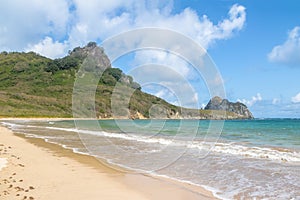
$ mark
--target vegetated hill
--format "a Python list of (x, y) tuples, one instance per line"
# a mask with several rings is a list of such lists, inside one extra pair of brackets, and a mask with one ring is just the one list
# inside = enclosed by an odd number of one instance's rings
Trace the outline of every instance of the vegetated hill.
[[(96, 117), (100, 118), (109, 118), (111, 117), (124, 118), (195, 118), (203, 119), (212, 118), (219, 119), (250, 118), (233, 112), (189, 109), (184, 109), (170, 104), (162, 99), (146, 93), (142, 92), (139, 84), (133, 81), (133, 78), (124, 74), (120, 69), (111, 67), (111, 63), (101, 47), (97, 47), (96, 43), (92, 42), (83, 48), (78, 47), (68, 53), (70, 54), (63, 58), (53, 60), (39, 55), (33, 52), (25, 53), (11, 52), (13, 53), (2, 52), (0, 55), (0, 117), (73, 117), (72, 104), (72, 97), (75, 78), (89, 75), (91, 79), (96, 78), (100, 74), (87, 73), (96, 70), (102, 74), (97, 86), (94, 102), (95, 102)], [(111, 104), (112, 94), (114, 95), (115, 103), (116, 109), (112, 111)], [(88, 112), (78, 113), (82, 117), (95, 117)], [(124, 98), (129, 100), (129, 104), (122, 107)], [(119, 91), (114, 90), (117, 83), (119, 84)], [(93, 109), (87, 106), (86, 110)], [(92, 64), (87, 64), (84, 62), (91, 62)], [(127, 96), (133, 92), (132, 96)], [(82, 102), (83, 107), (86, 105)]]

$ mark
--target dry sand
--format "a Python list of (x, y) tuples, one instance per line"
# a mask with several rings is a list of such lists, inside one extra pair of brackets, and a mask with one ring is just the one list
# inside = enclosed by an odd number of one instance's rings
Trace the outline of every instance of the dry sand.
[(103, 200), (124, 199), (171, 199), (175, 200), (180, 199), (215, 199), (210, 192), (203, 189), (185, 184), (138, 174), (120, 172), (112, 169), (102, 164), (93, 157), (76, 154), (57, 145), (47, 143), (40, 139), (30, 139), (22, 137), (16, 135), (6, 128), (0, 126), (0, 158), (7, 158), (7, 166), (0, 171), (0, 199), (5, 199), (10, 200), (17, 199), (21, 200), (26, 199), (51, 200), (49, 199), (64, 200), (68, 199), (77, 200), (88, 200), (99, 199)]

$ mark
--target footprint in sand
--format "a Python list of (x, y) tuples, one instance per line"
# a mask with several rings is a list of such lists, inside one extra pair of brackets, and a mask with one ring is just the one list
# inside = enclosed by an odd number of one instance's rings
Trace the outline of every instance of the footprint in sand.
[(7, 179), (4, 179), (3, 182), (5, 184), (10, 183)]
[(23, 191), (24, 191), (24, 189), (18, 186), (14, 188), (18, 191), (16, 192)]

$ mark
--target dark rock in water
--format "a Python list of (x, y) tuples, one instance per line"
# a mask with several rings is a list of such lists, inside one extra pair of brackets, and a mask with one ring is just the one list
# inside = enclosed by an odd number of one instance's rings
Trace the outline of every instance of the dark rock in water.
[(250, 119), (254, 118), (252, 114), (248, 109), (247, 106), (242, 103), (238, 102), (234, 103), (233, 102), (229, 102), (227, 99), (223, 99), (217, 96), (211, 99), (207, 105), (206, 104), (205, 110), (221, 110), (230, 112), (238, 114), (241, 118)]

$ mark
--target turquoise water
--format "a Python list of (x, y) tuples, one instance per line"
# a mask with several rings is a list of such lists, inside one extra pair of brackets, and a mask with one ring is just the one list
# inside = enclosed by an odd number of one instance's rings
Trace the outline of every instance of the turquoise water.
[(262, 120), (254, 120), (212, 121), (206, 120), (202, 121), (196, 120), (131, 120), (75, 121), (58, 121), (39, 122), (25, 121), (4, 122), (2, 123), (17, 132), (22, 133), (29, 137), (38, 137), (50, 142), (59, 144), (66, 148), (72, 149), (77, 153), (83, 153), (103, 159), (113, 164), (136, 171), (169, 178), (204, 187), (212, 191), (218, 198), (228, 199), (300, 199), (300, 119), (264, 119)]
[(240, 121), (229, 121), (225, 123), (224, 129), (221, 138), (231, 141), (249, 142), (250, 145), (267, 146), (289, 148), (300, 150), (300, 119), (269, 119), (267, 120), (262, 120)]
[[(223, 128), (222, 133), (219, 138), (221, 140), (225, 140), (229, 142), (245, 142), (253, 145), (264, 146), (284, 147), (300, 149), (300, 119), (265, 119), (263, 120), (234, 120), (225, 122)], [(119, 120), (117, 123), (113, 120), (104, 120), (98, 122), (99, 126), (94, 127), (95, 123), (92, 121), (85, 121), (79, 125), (86, 129), (93, 130), (97, 130), (101, 129), (108, 132), (116, 132), (118, 133), (123, 132), (143, 134), (158, 134), (166, 136), (172, 136), (176, 135), (189, 137), (194, 136), (200, 138), (207, 134), (207, 130), (210, 123), (209, 120), (198, 121), (198, 120), (137, 120), (132, 121), (130, 120)], [(74, 127), (73, 121), (63, 121), (58, 123), (62, 126), (67, 127)]]

